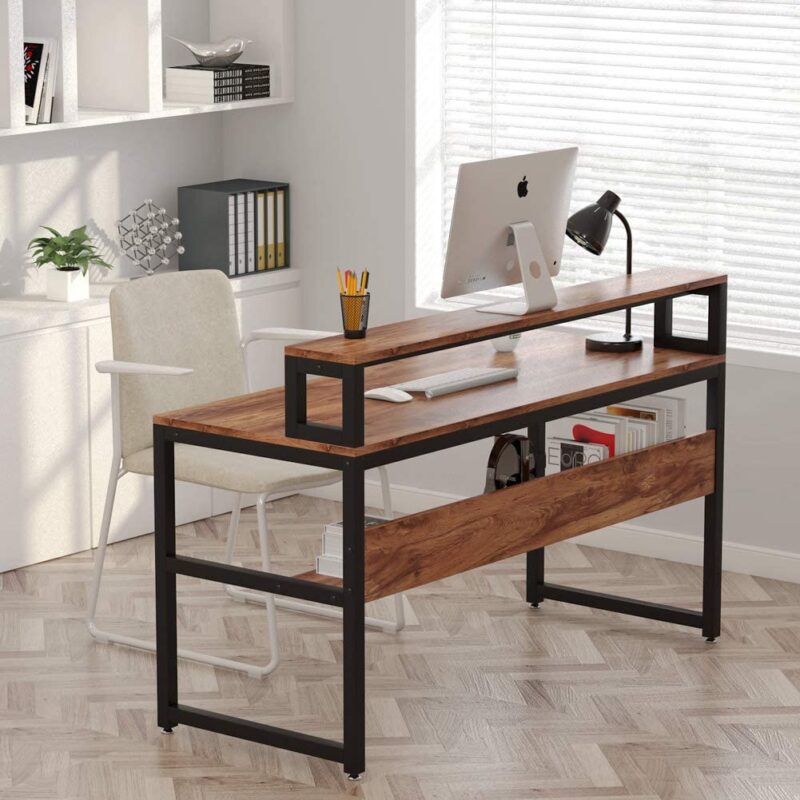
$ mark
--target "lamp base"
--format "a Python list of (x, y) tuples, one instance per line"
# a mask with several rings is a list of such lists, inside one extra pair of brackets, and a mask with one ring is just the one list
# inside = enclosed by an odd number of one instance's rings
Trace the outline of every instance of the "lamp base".
[(624, 334), (603, 332), (590, 335), (586, 339), (585, 345), (588, 352), (630, 352), (641, 350), (643, 344), (642, 339), (636, 336), (627, 336)]

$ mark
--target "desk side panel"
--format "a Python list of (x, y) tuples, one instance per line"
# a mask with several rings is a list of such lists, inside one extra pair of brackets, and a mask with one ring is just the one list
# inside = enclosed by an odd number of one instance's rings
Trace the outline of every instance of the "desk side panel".
[(605, 461), (391, 521), (368, 531), (365, 554), (366, 600), (371, 601), (542, 547), (714, 492), (714, 430), (699, 435), (659, 445)]

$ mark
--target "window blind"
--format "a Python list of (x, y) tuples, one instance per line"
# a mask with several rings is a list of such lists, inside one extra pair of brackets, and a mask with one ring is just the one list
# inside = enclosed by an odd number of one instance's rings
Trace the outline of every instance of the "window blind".
[[(672, 266), (719, 269), (729, 273), (729, 322), (738, 337), (796, 346), (800, 341), (800, 2), (758, 0), (661, 0), (542, 2), (538, 0), (441, 0), (441, 157), (442, 241), (446, 242), (458, 165), (463, 162), (578, 144), (580, 152), (572, 210), (592, 202), (607, 188), (619, 194), (634, 234), (634, 270)], [(576, 283), (619, 274), (624, 270), (625, 240), (623, 226), (616, 224), (604, 255), (596, 258), (566, 240), (560, 282)], [(701, 308), (689, 306), (684, 315), (701, 317)], [(426, 287), (439, 284), (428, 276)]]

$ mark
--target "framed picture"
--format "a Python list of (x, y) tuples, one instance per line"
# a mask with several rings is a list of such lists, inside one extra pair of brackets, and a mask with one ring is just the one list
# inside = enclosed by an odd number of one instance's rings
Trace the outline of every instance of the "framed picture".
[(30, 37), (24, 41), (24, 67), (26, 123), (35, 124), (39, 122), (40, 111), (44, 92), (45, 76), (49, 56), (50, 40)]

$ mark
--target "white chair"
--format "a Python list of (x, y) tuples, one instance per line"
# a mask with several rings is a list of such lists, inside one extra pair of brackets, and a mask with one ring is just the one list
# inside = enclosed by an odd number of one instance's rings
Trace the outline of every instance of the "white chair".
[[(90, 595), (87, 624), (90, 634), (98, 641), (155, 651), (155, 642), (100, 630), (95, 620), (116, 490), (119, 479), (128, 473), (153, 475), (152, 418), (156, 412), (192, 406), (248, 392), (245, 356), (247, 346), (258, 341), (296, 342), (332, 335), (327, 332), (280, 328), (258, 329), (241, 342), (233, 294), (229, 279), (214, 269), (141, 279), (113, 289), (110, 299), (114, 360), (96, 363), (98, 372), (110, 374), (113, 436), (113, 455)], [(258, 495), (256, 506), (262, 570), (270, 571), (270, 562), (266, 503), (272, 498), (334, 483), (342, 478), (338, 471), (187, 445), (175, 445), (175, 479), (231, 491), (234, 497), (224, 556), (227, 564), (232, 562), (243, 494)], [(227, 591), (235, 600), (256, 602), (266, 607), (271, 660), (261, 667), (180, 648), (179, 657), (244, 672), (261, 679), (276, 668), (280, 660), (275, 607), (330, 617), (341, 617), (341, 610), (227, 586)], [(403, 597), (395, 596), (396, 621), (367, 618), (365, 624), (392, 633), (404, 628)], [(390, 487), (385, 467), (380, 470), (385, 515), (392, 517)]]

